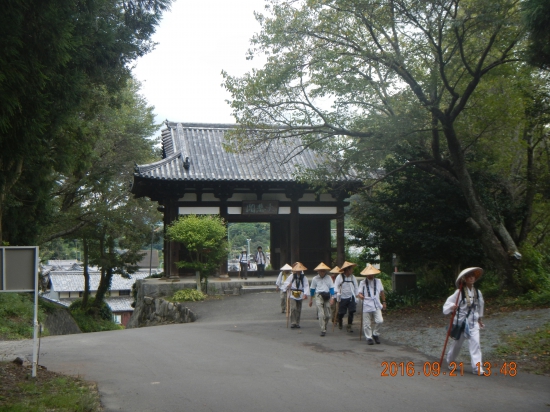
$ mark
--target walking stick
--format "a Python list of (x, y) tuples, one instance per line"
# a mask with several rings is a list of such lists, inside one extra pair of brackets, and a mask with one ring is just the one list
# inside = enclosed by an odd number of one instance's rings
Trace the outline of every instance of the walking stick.
[(452, 314), (450, 321), (450, 324), (447, 333), (442, 353), (439, 363), (440, 368), (441, 368), (443, 359), (448, 341), (452, 328), (452, 326), (456, 312), (456, 307), (458, 304), (459, 299), (460, 295), (460, 290), (462, 285), (462, 281), (459, 286), (458, 291), (457, 298), (455, 304), (455, 309)]
[(361, 299), (361, 326), (359, 335), (359, 339), (361, 342), (362, 338), (362, 334), (364, 333), (363, 320), (363, 299)]
[(287, 290), (286, 301), (286, 311), (287, 325), (286, 323), (287, 328), (289, 328), (290, 310), (290, 302), (289, 298), (290, 294), (290, 290)]

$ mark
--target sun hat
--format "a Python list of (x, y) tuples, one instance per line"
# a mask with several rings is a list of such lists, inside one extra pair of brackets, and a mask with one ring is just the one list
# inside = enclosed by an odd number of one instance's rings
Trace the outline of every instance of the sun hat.
[(373, 275), (381, 273), (381, 271), (374, 267), (369, 263), (360, 273), (362, 275)]
[(327, 265), (322, 262), (318, 265), (318, 266), (314, 268), (315, 271), (324, 270), (330, 270), (331, 268), (327, 266)]
[(291, 271), (292, 269), (292, 268), (289, 264), (285, 264), (284, 266), (280, 268), (280, 270), (285, 271)]
[(307, 270), (307, 268), (302, 264), (303, 263), (297, 262), (292, 266), (292, 271), (295, 272), (297, 272)]
[(342, 271), (338, 266), (335, 266), (329, 273), (335, 274), (339, 274), (343, 272)]
[(468, 276), (466, 275), (474, 274), (476, 279), (476, 280), (480, 278), (484, 272), (482, 268), (478, 267), (471, 267), (465, 269), (461, 271), (457, 278), (455, 282), (456, 286), (458, 287), (460, 286), (460, 282), (462, 278)]
[(354, 267), (358, 265), (356, 264), (351, 262), (345, 261), (341, 268), (342, 271), (349, 267)]

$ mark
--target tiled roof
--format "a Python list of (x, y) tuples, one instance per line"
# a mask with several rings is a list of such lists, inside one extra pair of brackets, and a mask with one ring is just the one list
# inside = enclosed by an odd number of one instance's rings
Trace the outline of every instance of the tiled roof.
[(132, 297), (109, 297), (104, 300), (109, 306), (112, 312), (125, 312), (132, 311), (135, 309), (131, 305), (134, 300)]
[[(82, 272), (69, 272), (57, 273), (53, 271), (49, 273), (51, 284), (51, 289), (56, 292), (77, 292), (84, 291), (84, 277)], [(130, 275), (130, 279), (125, 278), (118, 274), (114, 274), (113, 276), (110, 290), (114, 291), (121, 290), (130, 290), (137, 279), (143, 279), (150, 275), (148, 272), (137, 272)], [(100, 277), (100, 273), (90, 273), (90, 291), (96, 291), (99, 285)]]
[[(132, 297), (106, 297), (105, 301), (109, 306), (112, 312), (130, 312), (135, 309), (130, 305), (134, 302)], [(52, 297), (50, 293), (45, 293), (40, 296), (43, 298), (60, 304), (68, 308), (76, 299), (72, 298), (66, 298), (56, 299)]]
[[(228, 152), (224, 150), (224, 135), (236, 125), (202, 124), (190, 124), (167, 122), (167, 128), (162, 131), (163, 159), (154, 163), (136, 166), (136, 176), (150, 179), (163, 180), (190, 181), (211, 181), (290, 182), (296, 182), (296, 174), (299, 169), (316, 169), (317, 165), (324, 163), (324, 159), (319, 154), (300, 145), (299, 140), (272, 141), (268, 148), (256, 151), (242, 152)], [(355, 177), (341, 177), (334, 180), (343, 181), (357, 181)]]

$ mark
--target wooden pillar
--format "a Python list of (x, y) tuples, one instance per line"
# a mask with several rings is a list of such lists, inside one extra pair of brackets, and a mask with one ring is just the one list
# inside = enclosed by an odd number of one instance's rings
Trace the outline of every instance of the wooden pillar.
[(164, 218), (163, 220), (165, 237), (164, 242), (164, 273), (166, 277), (173, 278), (179, 278), (178, 269), (174, 263), (179, 260), (179, 245), (175, 242), (166, 240), (166, 232), (167, 226), (177, 218), (178, 214), (177, 199), (173, 198), (169, 198), (164, 200)]
[[(226, 229), (228, 225), (228, 216), (227, 197), (221, 199), (220, 210), (220, 217), (225, 220)], [(221, 263), (220, 261), (220, 266), (218, 270), (220, 277), (229, 278), (228, 271), (228, 263), (227, 256), (223, 256)], [(228, 237), (226, 240), (228, 241)]]
[(292, 199), (291, 207), (290, 220), (290, 255), (291, 265), (300, 260), (299, 235), (299, 208), (297, 199)]
[(336, 230), (337, 250), (337, 265), (340, 266), (344, 263), (345, 259), (345, 246), (344, 223), (344, 206), (340, 204), (337, 207)]

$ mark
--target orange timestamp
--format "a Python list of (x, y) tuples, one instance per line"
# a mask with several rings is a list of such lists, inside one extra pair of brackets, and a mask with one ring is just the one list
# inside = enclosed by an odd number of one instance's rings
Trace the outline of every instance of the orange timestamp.
[[(382, 362), (381, 366), (383, 369), (381, 373), (382, 377), (406, 376), (410, 377), (423, 375), (427, 377), (430, 376), (464, 376), (464, 366), (463, 362), (458, 363), (454, 362), (449, 363), (449, 371), (442, 371), (439, 362), (425, 362), (419, 370), (415, 368), (415, 362)], [(497, 364), (491, 365), (490, 361), (482, 364), (484, 370), (481, 374), (485, 376), (500, 375), (515, 377), (517, 373), (517, 364), (514, 362), (505, 362), (499, 369)], [(476, 366), (478, 371), (482, 369), (479, 361)]]

